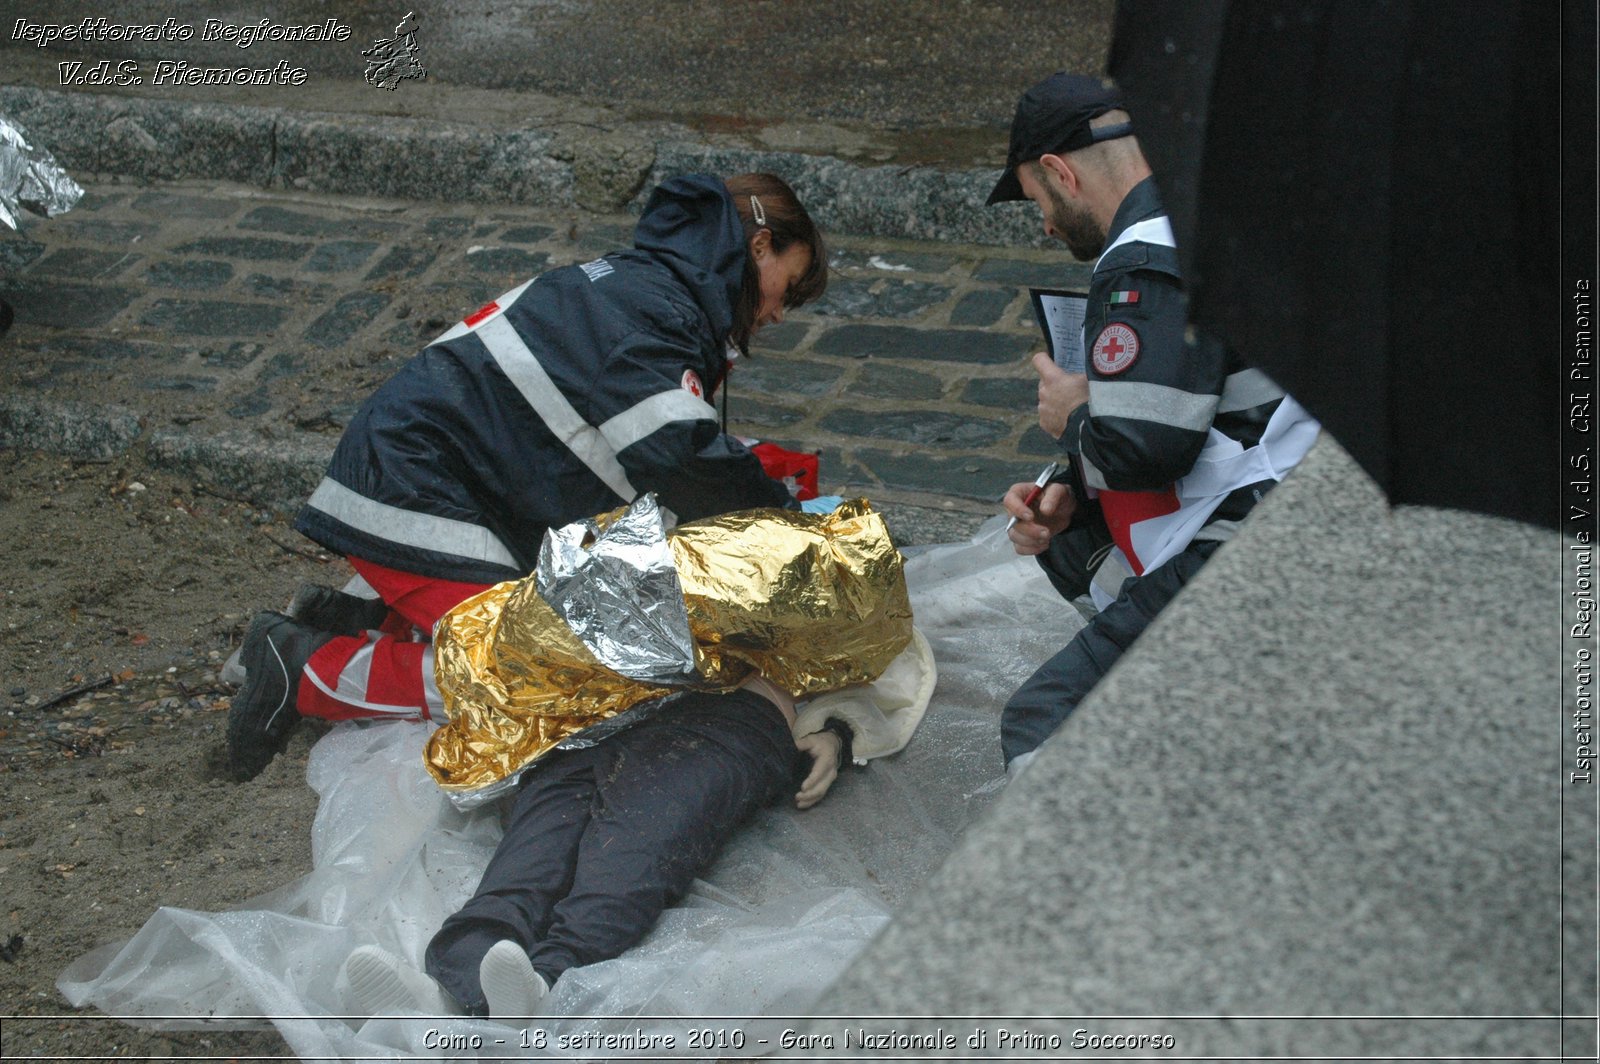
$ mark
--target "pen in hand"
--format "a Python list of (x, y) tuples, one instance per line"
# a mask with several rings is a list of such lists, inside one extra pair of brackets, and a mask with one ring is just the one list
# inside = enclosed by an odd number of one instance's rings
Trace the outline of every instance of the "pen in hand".
[[(1058, 469), (1058, 463), (1052, 462), (1044, 469), (1036, 479), (1032, 488), (1024, 498), (1024, 504), (1030, 507), (1038, 500), (1045, 486), (1056, 473)], [(1005, 531), (1009, 532), (1019, 518), (1012, 516), (1005, 527)]]

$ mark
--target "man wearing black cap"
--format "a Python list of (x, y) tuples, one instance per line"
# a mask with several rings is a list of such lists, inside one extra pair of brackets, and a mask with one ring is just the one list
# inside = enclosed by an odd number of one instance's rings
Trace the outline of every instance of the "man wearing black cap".
[(1002, 753), (1014, 775), (1263, 496), (1299, 459), (1316, 435), (1316, 423), (1262, 372), (1246, 367), (1221, 344), (1207, 338), (1186, 339), (1186, 309), (1171, 229), (1117, 89), (1101, 79), (1060, 73), (1031, 88), (1018, 103), (1005, 171), (987, 202), (1030, 199), (1040, 208), (1046, 233), (1059, 239), (1081, 260), (1096, 259), (1083, 329), (1087, 373), (1067, 374), (1045, 353), (1034, 354), (1040, 424), (1067, 452), (1062, 472), (1032, 500), (1033, 483), (1014, 484), (1003, 503), (1016, 520), (1009, 534), (1018, 553), (1037, 556), (1056, 587), (1069, 599), (1089, 592), (1101, 612), (1013, 695), (1002, 714)]

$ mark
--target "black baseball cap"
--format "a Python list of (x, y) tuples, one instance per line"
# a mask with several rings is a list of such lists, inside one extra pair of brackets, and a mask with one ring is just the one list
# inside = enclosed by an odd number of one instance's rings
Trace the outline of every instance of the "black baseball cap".
[(1033, 86), (1019, 100), (1013, 121), (1005, 170), (987, 200), (987, 204), (1026, 199), (1016, 173), (1017, 165), (1036, 160), (1046, 154), (1059, 154), (1131, 134), (1131, 124), (1123, 123), (1091, 130), (1089, 123), (1106, 112), (1124, 107), (1120, 91), (1107, 79), (1059, 72)]

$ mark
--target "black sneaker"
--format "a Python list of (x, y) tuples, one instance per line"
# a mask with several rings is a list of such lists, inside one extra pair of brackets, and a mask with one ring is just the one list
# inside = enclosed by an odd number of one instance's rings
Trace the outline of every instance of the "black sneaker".
[(323, 585), (308, 583), (300, 585), (287, 610), (288, 617), (314, 628), (343, 635), (358, 635), (370, 629), (378, 629), (388, 617), (389, 607), (380, 599), (361, 598)]
[(232, 699), (227, 725), (227, 750), (230, 770), (241, 780), (252, 779), (282, 750), (301, 718), (295, 703), (302, 671), (314, 652), (335, 637), (333, 633), (318, 630), (276, 612), (262, 612), (254, 618), (241, 646), (241, 662), (246, 670), (246, 681)]

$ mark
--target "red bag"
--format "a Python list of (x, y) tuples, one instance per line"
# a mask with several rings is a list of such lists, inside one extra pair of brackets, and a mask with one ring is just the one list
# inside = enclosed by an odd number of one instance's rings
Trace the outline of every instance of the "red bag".
[(815, 498), (819, 495), (819, 478), (820, 460), (817, 454), (788, 450), (771, 443), (752, 443), (751, 450), (759, 459), (767, 475), (784, 483), (798, 500), (803, 501)]

